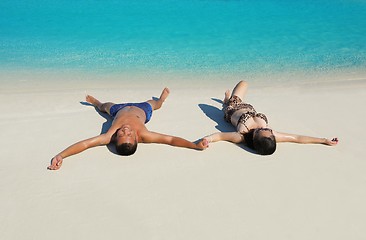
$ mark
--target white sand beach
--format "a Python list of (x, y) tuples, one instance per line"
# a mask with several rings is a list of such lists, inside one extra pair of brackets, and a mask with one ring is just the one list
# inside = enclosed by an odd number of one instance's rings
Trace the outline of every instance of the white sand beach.
[(183, 137), (193, 141), (216, 131), (231, 129), (230, 125), (224, 122), (220, 104), (214, 99), (221, 99), (225, 90), (233, 87), (240, 79), (229, 79), (224, 83), (204, 82), (185, 84), (182, 80), (179, 84), (164, 80), (142, 85), (135, 82), (122, 81), (83, 81), (74, 77), (50, 84), (27, 80), (33, 76), (25, 76), (16, 83), (6, 84), (0, 89), (0, 127), (1, 131), (0, 188), (0, 239), (14, 240), (33, 239), (130, 239), (175, 240), (270, 239), (323, 240), (366, 239), (366, 173), (364, 127), (366, 95), (366, 82), (362, 80), (290, 85), (250, 85), (247, 101), (253, 104), (257, 110), (267, 114), (271, 126), (278, 131), (329, 138), (338, 137), (340, 141), (337, 147), (318, 145), (279, 144), (276, 153), (270, 156), (260, 156), (247, 151), (241, 147), (227, 142), (213, 143), (205, 152), (153, 144), (140, 144), (135, 155), (128, 157), (121, 157), (110, 152), (107, 147), (98, 147), (65, 159), (62, 168), (57, 171), (48, 171), (47, 166), (53, 156), (74, 142), (97, 135), (108, 125), (106, 118), (100, 115), (93, 107), (83, 104), (85, 91), (103, 101), (144, 101), (158, 96), (164, 87), (169, 86), (171, 93), (161, 110), (156, 111), (147, 126), (150, 130)]

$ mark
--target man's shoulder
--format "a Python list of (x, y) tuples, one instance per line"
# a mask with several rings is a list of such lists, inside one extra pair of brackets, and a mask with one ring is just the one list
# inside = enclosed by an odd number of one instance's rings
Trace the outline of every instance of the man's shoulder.
[(163, 141), (166, 136), (166, 135), (155, 132), (150, 131), (146, 129), (146, 130), (139, 132), (139, 136), (140, 136), (142, 142), (145, 143), (158, 143), (165, 142)]

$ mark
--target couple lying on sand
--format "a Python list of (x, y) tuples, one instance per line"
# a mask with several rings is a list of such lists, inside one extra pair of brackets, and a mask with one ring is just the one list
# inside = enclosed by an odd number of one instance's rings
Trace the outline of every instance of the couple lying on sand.
[(271, 155), (276, 149), (276, 143), (281, 142), (306, 143), (323, 144), (333, 146), (339, 142), (337, 138), (330, 139), (313, 137), (284, 133), (276, 132), (268, 126), (268, 118), (262, 113), (258, 113), (250, 104), (243, 102), (245, 95), (247, 91), (248, 83), (244, 81), (240, 81), (235, 87), (230, 95), (229, 89), (225, 93), (225, 97), (223, 101), (223, 110), (225, 120), (231, 123), (236, 129), (236, 131), (230, 132), (219, 132), (203, 138), (195, 143), (182, 138), (149, 131), (145, 125), (151, 118), (153, 111), (160, 109), (169, 94), (169, 88), (163, 89), (160, 98), (156, 100), (150, 100), (140, 103), (129, 103), (117, 104), (110, 102), (102, 103), (95, 98), (89, 95), (86, 96), (86, 101), (93, 105), (101, 111), (109, 114), (113, 119), (112, 125), (107, 132), (99, 135), (76, 143), (70, 146), (58, 154), (51, 160), (51, 165), (47, 168), (50, 170), (58, 170), (61, 166), (64, 158), (77, 154), (87, 149), (94, 147), (113, 143), (118, 154), (125, 156), (134, 154), (137, 148), (138, 143), (154, 143), (167, 144), (173, 146), (201, 150), (206, 149), (211, 142), (223, 141), (227, 141), (235, 143), (243, 143), (261, 155)]

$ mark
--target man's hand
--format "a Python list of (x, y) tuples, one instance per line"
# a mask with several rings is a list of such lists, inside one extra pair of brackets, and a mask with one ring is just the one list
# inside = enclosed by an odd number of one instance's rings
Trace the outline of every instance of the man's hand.
[(50, 170), (58, 170), (62, 165), (63, 159), (60, 155), (56, 155), (51, 161), (51, 165), (50, 166), (49, 165), (47, 169)]
[(209, 147), (209, 141), (205, 138), (202, 139), (201, 138), (197, 144), (196, 143), (197, 149), (202, 150), (204, 150)]

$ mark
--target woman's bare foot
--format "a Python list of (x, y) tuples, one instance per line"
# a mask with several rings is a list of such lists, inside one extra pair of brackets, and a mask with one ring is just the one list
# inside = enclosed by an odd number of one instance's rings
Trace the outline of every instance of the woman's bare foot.
[(226, 90), (225, 93), (225, 97), (223, 101), (224, 104), (226, 104), (230, 98), (231, 93), (230, 90)]

